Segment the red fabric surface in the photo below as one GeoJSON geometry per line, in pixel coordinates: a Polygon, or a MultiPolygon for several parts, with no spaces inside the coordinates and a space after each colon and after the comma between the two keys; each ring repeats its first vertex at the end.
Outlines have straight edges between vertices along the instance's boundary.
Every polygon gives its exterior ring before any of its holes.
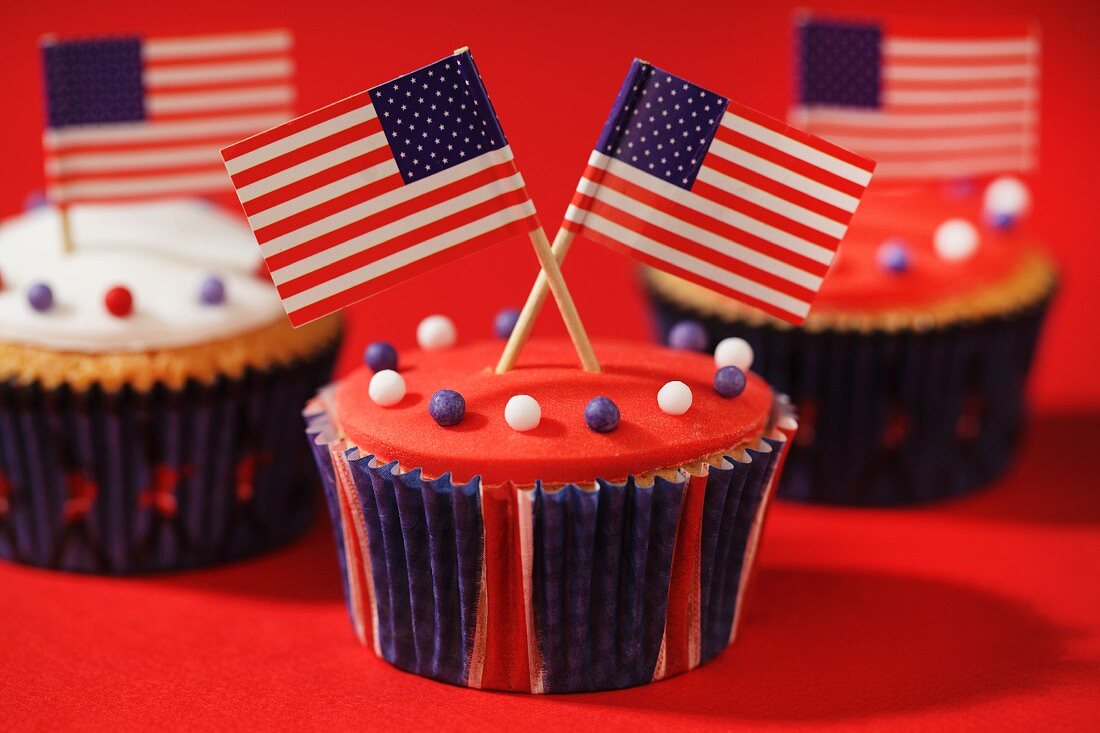
{"type": "Polygon", "coordinates": [[[271,556],[223,568],[141,579],[84,578],[0,563],[0,730],[82,728],[139,729],[449,729],[478,726],[531,730],[694,729],[821,725],[891,729],[960,729],[1095,730],[1100,723],[1100,509],[1091,453],[1100,440],[1100,418],[1062,415],[1037,420],[1018,468],[1001,486],[962,500],[913,511],[860,511],[773,503],[739,640],[709,665],[666,681],[631,690],[574,696],[537,697],[459,689],[392,669],[356,641],[344,607],[327,521],[320,520],[304,540],[271,556]]]}
{"type": "Polygon", "coordinates": [[[508,481],[529,486],[539,479],[556,483],[622,479],[629,475],[688,463],[761,435],[773,404],[772,391],[760,377],[751,374],[745,391],[736,398],[722,398],[713,388],[715,366],[712,356],[629,342],[597,341],[594,345],[603,363],[601,373],[583,373],[569,341],[541,340],[529,342],[515,370],[495,376],[490,373],[504,346],[500,340],[463,344],[435,352],[404,351],[398,362],[408,390],[399,404],[384,408],[372,402],[367,391],[373,373],[364,366],[349,376],[335,390],[337,420],[347,436],[363,450],[387,461],[397,459],[407,468],[423,468],[429,478],[450,471],[459,483],[479,474],[489,485],[508,481]],[[451,388],[464,396],[467,414],[460,425],[443,429],[432,420],[426,407],[434,391],[451,388]],[[520,434],[503,420],[506,401],[516,394],[530,394],[540,403],[542,419],[538,428],[520,434]],[[588,428],[583,418],[586,402],[600,394],[613,400],[623,415],[616,430],[601,434],[588,428]],[[693,390],[693,405],[685,415],[673,416],[660,411],[655,398],[659,389],[670,380],[682,380],[693,390]]]}
{"type": "MultiPolygon", "coordinates": [[[[528,729],[802,727],[1095,729],[1100,725],[1100,502],[1092,454],[1100,438],[1100,417],[1062,414],[1036,421],[1019,469],[996,489],[957,502],[911,511],[857,511],[774,504],[738,645],[701,669],[652,686],[619,692],[540,699],[451,688],[394,670],[357,644],[345,611],[327,522],[320,520],[305,540],[273,556],[221,569],[144,579],[75,577],[0,563],[0,730],[45,729],[407,728],[511,725],[528,729]]],[[[631,56],[639,55],[778,117],[789,102],[787,21],[794,2],[609,0],[477,6],[435,0],[379,5],[192,0],[186,4],[55,0],[48,3],[7,3],[0,26],[0,47],[5,53],[4,175],[0,177],[0,215],[17,213],[26,194],[42,185],[40,76],[35,45],[42,32],[196,32],[285,23],[297,32],[302,111],[318,107],[468,44],[473,48],[543,220],[552,228],[566,206],[631,56]]],[[[1100,218],[1092,182],[1100,150],[1094,127],[1100,104],[1095,36],[1100,6],[1086,0],[924,0],[919,10],[948,17],[986,12],[1034,14],[1043,25],[1042,168],[1035,185],[1035,223],[1064,268],[1065,280],[1040,352],[1034,392],[1040,406],[1075,410],[1100,407],[1100,339],[1091,338],[1100,301],[1095,244],[1100,218]]],[[[463,338],[490,334],[492,313],[522,301],[538,268],[528,242],[519,237],[382,294],[353,309],[344,369],[358,363],[363,345],[381,324],[408,348],[419,318],[440,310],[455,318],[463,338]]],[[[589,242],[577,242],[564,269],[590,333],[634,339],[650,334],[629,261],[589,242]]],[[[818,5],[855,11],[912,10],[912,3],[841,0],[818,5]]],[[[560,319],[548,308],[536,331],[562,334],[560,319]]]]}

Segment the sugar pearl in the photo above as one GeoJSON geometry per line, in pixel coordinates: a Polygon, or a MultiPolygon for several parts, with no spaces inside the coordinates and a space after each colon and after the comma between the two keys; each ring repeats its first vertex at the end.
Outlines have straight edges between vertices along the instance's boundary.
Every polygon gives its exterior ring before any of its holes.
{"type": "Polygon", "coordinates": [[[109,289],[105,295],[104,300],[105,307],[110,314],[116,317],[121,318],[129,316],[133,309],[133,297],[129,289],[121,286],[116,286],[109,289]]]}
{"type": "Polygon", "coordinates": [[[686,384],[680,381],[669,381],[658,392],[657,397],[658,405],[663,412],[672,415],[681,415],[687,412],[691,406],[693,398],[691,390],[686,384]]]}
{"type": "Polygon", "coordinates": [[[498,312],[494,319],[494,332],[498,338],[505,339],[510,337],[519,319],[520,311],[514,308],[505,308],[498,312]]]}
{"type": "Polygon", "coordinates": [[[41,312],[45,312],[52,308],[53,304],[53,296],[51,288],[46,283],[36,283],[31,286],[27,292],[27,298],[29,303],[34,310],[41,312]]]}
{"type": "Polygon", "coordinates": [[[372,371],[377,372],[385,370],[396,370],[398,365],[398,354],[395,348],[390,344],[386,342],[372,342],[366,349],[364,353],[364,360],[366,364],[372,371]]]}
{"type": "Polygon", "coordinates": [[[453,390],[443,389],[434,393],[429,403],[429,412],[432,417],[440,426],[447,427],[457,425],[463,420],[466,409],[465,401],[461,394],[453,390]]]}
{"type": "Polygon", "coordinates": [[[983,200],[985,213],[992,221],[1013,222],[1020,217],[1026,214],[1030,207],[1030,193],[1027,186],[1020,179],[1010,176],[1001,176],[992,181],[985,190],[983,200]]]}
{"type": "Polygon", "coordinates": [[[618,407],[610,398],[599,396],[590,400],[585,407],[584,416],[587,426],[596,432],[605,433],[614,430],[619,424],[621,415],[618,407]]]}
{"type": "Polygon", "coordinates": [[[736,397],[742,394],[747,384],[747,379],[745,373],[740,369],[735,366],[725,366],[717,370],[714,380],[714,387],[716,392],[723,397],[731,398],[736,397]]]}
{"type": "Polygon", "coordinates": [[[704,351],[707,347],[708,337],[705,327],[697,321],[691,320],[683,320],[674,324],[669,332],[667,342],[669,347],[678,350],[704,351]]]}
{"type": "Polygon", "coordinates": [[[425,318],[418,324],[416,335],[418,345],[425,350],[435,350],[447,348],[455,344],[457,337],[455,325],[448,317],[441,315],[432,315],[425,318]]]}
{"type": "Polygon", "coordinates": [[[970,196],[974,193],[976,186],[974,179],[970,178],[954,178],[946,181],[942,184],[942,190],[948,197],[958,199],[963,199],[970,196]]]}
{"type": "Polygon", "coordinates": [[[541,420],[541,408],[538,402],[532,397],[528,395],[515,395],[510,398],[505,407],[504,415],[506,423],[513,429],[520,432],[524,432],[537,428],[541,420]]]}
{"type": "Polygon", "coordinates": [[[378,372],[373,375],[370,381],[368,390],[370,398],[377,404],[384,407],[395,405],[403,399],[406,393],[406,385],[402,376],[395,371],[386,369],[378,372]]]}
{"type": "Polygon", "coordinates": [[[937,253],[941,258],[950,261],[958,261],[967,259],[973,255],[977,249],[979,242],[979,233],[973,224],[965,219],[959,218],[953,218],[942,223],[935,232],[934,239],[934,246],[937,253]]]}
{"type": "Polygon", "coordinates": [[[224,282],[218,276],[208,276],[202,283],[200,289],[200,300],[203,304],[212,305],[219,305],[224,303],[226,295],[224,282]]]}
{"type": "Polygon", "coordinates": [[[46,206],[48,202],[45,192],[38,190],[29,192],[24,199],[24,210],[29,211],[46,206]]]}
{"type": "Polygon", "coordinates": [[[880,267],[886,271],[898,274],[906,272],[909,267],[909,249],[906,241],[896,238],[891,238],[882,243],[877,252],[877,260],[880,267]]]}
{"type": "Polygon", "coordinates": [[[742,338],[733,337],[721,340],[714,351],[715,362],[717,367],[733,366],[743,371],[747,371],[751,368],[754,358],[754,352],[750,344],[742,338]]]}

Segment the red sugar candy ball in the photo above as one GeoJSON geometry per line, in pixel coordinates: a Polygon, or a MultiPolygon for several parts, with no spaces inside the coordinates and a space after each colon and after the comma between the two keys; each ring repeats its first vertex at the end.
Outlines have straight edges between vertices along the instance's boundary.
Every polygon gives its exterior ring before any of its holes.
{"type": "Polygon", "coordinates": [[[128,316],[132,312],[133,306],[133,297],[131,293],[127,288],[120,286],[116,286],[108,290],[104,299],[105,306],[110,314],[120,318],[128,316]]]}

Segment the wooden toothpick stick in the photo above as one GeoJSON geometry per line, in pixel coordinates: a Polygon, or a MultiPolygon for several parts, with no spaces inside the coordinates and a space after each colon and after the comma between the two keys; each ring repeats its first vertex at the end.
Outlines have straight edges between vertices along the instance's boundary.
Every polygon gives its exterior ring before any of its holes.
{"type": "MultiPolygon", "coordinates": [[[[540,310],[548,291],[553,293],[566,326],[585,371],[600,372],[600,367],[561,272],[559,264],[560,256],[555,254],[559,247],[560,232],[553,251],[541,226],[531,232],[530,237],[541,266],[538,278],[496,369],[497,374],[508,372],[514,366],[535,318],[540,310]],[[525,336],[516,339],[522,327],[525,336]]],[[[572,234],[567,235],[571,243],[572,234]]]]}
{"type": "MultiPolygon", "coordinates": [[[[496,373],[502,374],[513,368],[527,340],[549,292],[553,286],[547,275],[545,264],[540,271],[507,343],[496,368],[496,373]]],[[[560,265],[564,259],[574,239],[574,234],[562,227],[558,232],[550,250],[555,269],[560,277],[560,265]]],[[[538,231],[544,243],[547,239],[541,227],[538,231]]],[[[590,351],[591,347],[585,334],[584,341],[590,351]]],[[[600,371],[597,363],[595,369],[584,368],[589,371],[600,371]]],[[[566,326],[571,325],[566,317],[566,326]]],[[[536,252],[540,248],[536,244],[536,252]]],[[[579,345],[577,353],[581,353],[579,345]]],[[[591,359],[595,362],[594,354],[591,359]]]]}
{"type": "Polygon", "coordinates": [[[72,230],[69,214],[69,207],[65,205],[60,205],[58,209],[60,218],[62,253],[66,255],[72,254],[74,249],[73,245],[72,230]]]}

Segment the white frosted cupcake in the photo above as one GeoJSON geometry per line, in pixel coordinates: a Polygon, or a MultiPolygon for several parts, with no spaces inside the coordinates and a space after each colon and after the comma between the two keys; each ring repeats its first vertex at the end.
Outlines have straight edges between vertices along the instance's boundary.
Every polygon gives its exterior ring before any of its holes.
{"type": "Polygon", "coordinates": [[[249,230],[235,218],[199,201],[74,207],[70,215],[75,246],[69,254],[62,252],[60,219],[55,210],[40,206],[0,226],[0,557],[68,570],[119,573],[190,567],[255,553],[291,538],[308,522],[311,496],[296,427],[301,404],[328,375],[338,337],[339,324],[333,319],[293,331],[267,276],[257,276],[260,258],[249,230]]]}

